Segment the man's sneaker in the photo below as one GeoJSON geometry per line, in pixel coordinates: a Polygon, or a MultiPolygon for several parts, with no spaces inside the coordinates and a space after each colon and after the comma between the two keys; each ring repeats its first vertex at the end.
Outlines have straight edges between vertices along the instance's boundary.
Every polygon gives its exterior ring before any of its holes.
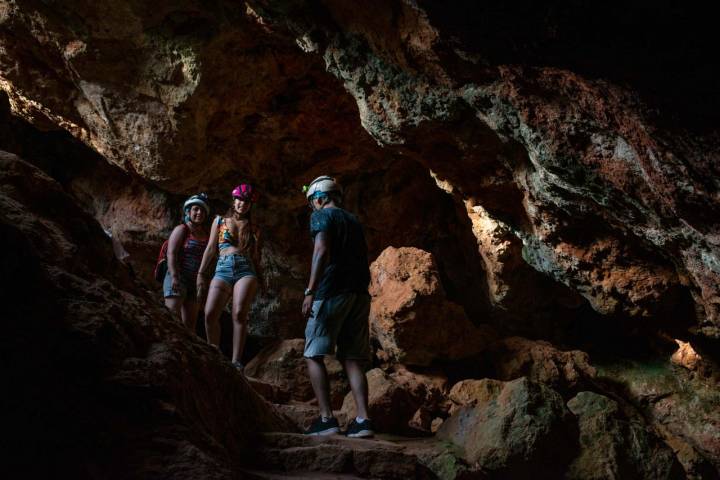
{"type": "Polygon", "coordinates": [[[329,435],[341,432],[339,426],[337,419],[333,417],[323,421],[322,417],[318,417],[304,433],[306,435],[329,435]]]}
{"type": "Polygon", "coordinates": [[[363,438],[370,437],[374,436],[373,426],[369,418],[361,422],[357,422],[354,418],[347,428],[345,433],[347,437],[356,438],[363,438]]]}

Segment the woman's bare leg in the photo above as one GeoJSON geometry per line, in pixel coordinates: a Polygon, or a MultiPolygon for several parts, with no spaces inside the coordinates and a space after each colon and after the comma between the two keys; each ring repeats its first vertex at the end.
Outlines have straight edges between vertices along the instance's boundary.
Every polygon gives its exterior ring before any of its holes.
{"type": "Polygon", "coordinates": [[[233,294],[233,306],[232,310],[233,326],[233,345],[232,362],[241,361],[247,336],[248,318],[249,310],[256,293],[258,284],[257,278],[249,276],[242,278],[236,282],[233,294]]]}
{"type": "Polygon", "coordinates": [[[192,333],[196,333],[196,326],[197,318],[199,310],[199,305],[197,301],[193,298],[188,298],[182,304],[181,312],[182,320],[184,324],[192,333]]]}
{"type": "Polygon", "coordinates": [[[165,297],[165,306],[170,310],[174,317],[176,317],[179,321],[181,318],[181,306],[183,302],[183,297],[165,297]]]}
{"type": "Polygon", "coordinates": [[[217,279],[213,279],[209,287],[208,296],[205,307],[205,323],[207,339],[208,343],[219,347],[220,337],[220,329],[219,318],[232,293],[232,289],[227,283],[222,280],[217,279]]]}

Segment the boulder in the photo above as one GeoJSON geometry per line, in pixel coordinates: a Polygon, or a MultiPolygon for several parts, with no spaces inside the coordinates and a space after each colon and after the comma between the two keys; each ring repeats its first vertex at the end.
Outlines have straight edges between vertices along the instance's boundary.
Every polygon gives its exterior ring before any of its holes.
{"type": "MultiPolygon", "coordinates": [[[[286,392],[286,396],[294,400],[301,401],[313,400],[314,396],[303,355],[304,347],[304,339],[291,339],[281,341],[268,346],[256,355],[246,366],[245,372],[247,376],[275,386],[280,392],[286,392]]],[[[339,408],[349,387],[341,364],[334,357],[328,356],[325,361],[330,381],[330,395],[333,408],[339,408]]],[[[283,403],[280,396],[276,396],[274,401],[283,403]]]]}
{"type": "Polygon", "coordinates": [[[590,365],[588,354],[579,350],[561,351],[548,342],[539,340],[531,340],[520,337],[511,337],[500,340],[489,347],[487,357],[494,368],[497,379],[508,381],[524,376],[535,382],[546,384],[557,390],[562,391],[575,388],[580,384],[596,376],[596,369],[590,365]]]}
{"type": "Polygon", "coordinates": [[[452,449],[447,444],[430,439],[385,438],[355,439],[337,435],[323,436],[308,436],[286,433],[270,433],[263,435],[262,445],[254,460],[254,469],[250,471],[252,479],[324,479],[329,480],[371,478],[378,479],[409,479],[428,480],[433,479],[452,480],[485,478],[477,476],[460,460],[456,458],[452,449]]]}
{"type": "Polygon", "coordinates": [[[565,478],[582,480],[625,478],[649,478],[658,479],[685,478],[683,470],[671,449],[639,418],[629,419],[624,417],[616,401],[599,394],[585,391],[572,398],[567,404],[570,410],[578,417],[580,437],[580,453],[570,466],[565,478]]]}
{"type": "Polygon", "coordinates": [[[603,366],[601,370],[602,377],[608,377],[620,382],[627,400],[638,408],[642,415],[673,449],[688,475],[695,478],[716,478],[720,471],[720,393],[716,385],[710,379],[698,376],[696,371],[692,371],[682,366],[675,365],[666,359],[665,361],[622,361],[603,366]]]}
{"type": "MultiPolygon", "coordinates": [[[[447,381],[440,373],[429,374],[415,373],[403,368],[389,374],[376,367],[367,373],[369,392],[369,414],[377,430],[381,432],[410,435],[426,434],[431,432],[432,421],[448,409],[444,404],[444,393],[447,381]]],[[[348,393],[343,403],[342,412],[348,418],[356,417],[356,409],[352,393],[348,393]]]]}
{"type": "MultiPolygon", "coordinates": [[[[315,405],[305,402],[289,401],[291,402],[280,404],[274,404],[275,410],[286,417],[291,423],[297,427],[297,430],[301,432],[307,429],[319,414],[317,405],[315,405]]],[[[344,413],[336,409],[333,413],[341,426],[346,425],[348,421],[344,413]]]]}
{"type": "Polygon", "coordinates": [[[480,380],[469,382],[454,389],[454,397],[461,400],[466,404],[458,409],[442,425],[437,433],[438,437],[452,442],[458,446],[464,459],[471,465],[501,478],[537,478],[538,468],[548,479],[558,475],[573,452],[572,416],[567,409],[561,396],[551,388],[523,377],[510,382],[480,380]]]}
{"type": "Polygon", "coordinates": [[[399,363],[414,365],[428,365],[436,360],[445,361],[462,359],[476,355],[483,351],[490,339],[489,328],[473,326],[461,306],[447,300],[432,253],[415,248],[407,247],[401,248],[387,247],[371,266],[371,279],[370,292],[373,297],[370,316],[372,337],[376,339],[387,358],[399,363]]]}
{"type": "Polygon", "coordinates": [[[474,380],[463,380],[455,384],[452,388],[448,396],[451,403],[450,412],[451,414],[463,407],[469,406],[472,407],[479,404],[485,404],[491,401],[503,388],[505,383],[498,380],[488,379],[474,380]]]}

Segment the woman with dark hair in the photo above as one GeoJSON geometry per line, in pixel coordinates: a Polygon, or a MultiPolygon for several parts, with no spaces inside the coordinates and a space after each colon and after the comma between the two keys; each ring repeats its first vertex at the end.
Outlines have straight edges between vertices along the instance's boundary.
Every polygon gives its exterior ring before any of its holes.
{"type": "Polygon", "coordinates": [[[163,284],[163,291],[166,305],[177,318],[181,318],[184,324],[194,333],[195,329],[199,306],[195,289],[197,276],[202,258],[208,242],[208,233],[205,223],[209,214],[209,207],[206,194],[198,194],[187,199],[183,208],[184,214],[183,223],[175,227],[169,238],[167,253],[167,271],[163,284]]]}
{"type": "Polygon", "coordinates": [[[220,338],[219,316],[231,297],[232,299],[233,338],[232,362],[235,367],[242,371],[243,367],[241,360],[247,335],[247,320],[250,307],[258,289],[261,245],[259,230],[250,217],[252,204],[257,201],[258,193],[251,184],[240,184],[232,191],[233,203],[225,217],[217,216],[212,225],[210,235],[211,240],[207,245],[197,278],[198,295],[201,299],[207,293],[207,300],[205,304],[205,323],[208,343],[218,346],[220,338]],[[208,287],[207,282],[209,267],[216,256],[218,259],[214,275],[208,287]]]}

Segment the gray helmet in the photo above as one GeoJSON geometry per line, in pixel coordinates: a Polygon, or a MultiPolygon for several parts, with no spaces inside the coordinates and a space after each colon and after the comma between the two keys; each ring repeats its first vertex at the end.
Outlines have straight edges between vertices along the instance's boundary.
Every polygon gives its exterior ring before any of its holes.
{"type": "Polygon", "coordinates": [[[342,193],[342,189],[339,183],[333,178],[329,176],[321,176],[314,179],[305,189],[306,197],[309,201],[316,193],[325,193],[336,192],[340,194],[342,193]]]}

